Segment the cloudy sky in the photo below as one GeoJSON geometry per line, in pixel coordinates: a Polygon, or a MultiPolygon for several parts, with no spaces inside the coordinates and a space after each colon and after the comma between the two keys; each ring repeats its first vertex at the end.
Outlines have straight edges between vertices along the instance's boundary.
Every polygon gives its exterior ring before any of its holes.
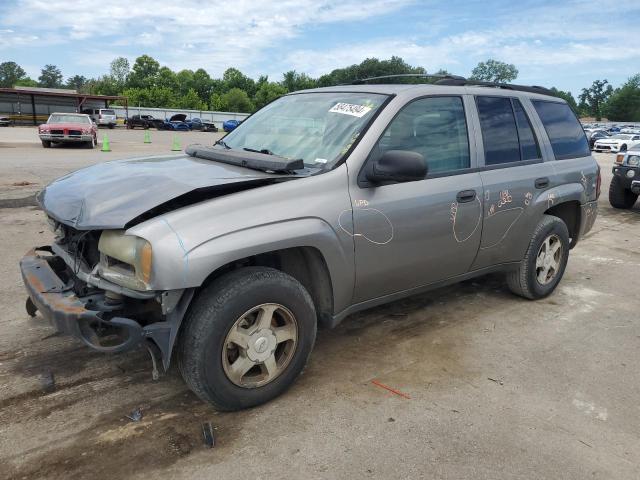
{"type": "Polygon", "coordinates": [[[640,0],[517,1],[339,0],[215,0],[110,0],[103,2],[84,0],[0,0],[0,61],[15,60],[35,79],[45,63],[58,64],[66,78],[76,73],[89,77],[107,73],[110,61],[117,56],[126,56],[131,62],[145,52],[175,70],[202,67],[216,77],[231,65],[254,77],[267,73],[272,80],[280,80],[282,72],[293,69],[315,76],[371,57],[386,58],[396,55],[431,72],[443,67],[452,73],[467,75],[479,61],[494,58],[515,64],[521,72],[517,82],[556,87],[576,93],[595,79],[607,78],[615,87],[640,70],[640,0]]]}

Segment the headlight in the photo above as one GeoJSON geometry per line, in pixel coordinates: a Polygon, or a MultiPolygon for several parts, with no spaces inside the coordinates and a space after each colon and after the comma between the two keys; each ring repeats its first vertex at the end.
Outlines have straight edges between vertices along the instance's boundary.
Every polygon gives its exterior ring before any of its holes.
{"type": "Polygon", "coordinates": [[[627,164],[630,166],[640,166],[640,155],[629,155],[627,159],[627,164]]]}
{"type": "Polygon", "coordinates": [[[98,248],[101,254],[98,272],[101,277],[123,286],[139,290],[147,290],[151,277],[152,255],[152,248],[150,243],[142,238],[130,235],[125,235],[123,230],[104,230],[99,239],[98,248]]]}

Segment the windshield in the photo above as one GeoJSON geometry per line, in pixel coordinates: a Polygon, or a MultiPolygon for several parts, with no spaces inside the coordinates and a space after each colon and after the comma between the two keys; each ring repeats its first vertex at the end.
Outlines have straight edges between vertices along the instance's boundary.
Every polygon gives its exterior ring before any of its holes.
{"type": "Polygon", "coordinates": [[[291,159],[302,159],[307,166],[330,166],[339,160],[349,149],[362,132],[367,124],[386,99],[386,95],[363,93],[324,92],[320,93],[297,94],[285,96],[273,102],[257,112],[242,123],[223,140],[226,147],[239,150],[246,149],[269,153],[291,159]]]}
{"type": "Polygon", "coordinates": [[[102,109],[101,112],[102,114],[107,115],[115,115],[115,111],[111,109],[102,109]]]}
{"type": "Polygon", "coordinates": [[[631,138],[631,135],[626,135],[622,134],[624,135],[616,135],[611,138],[617,139],[626,140],[627,140],[631,138]]]}
{"type": "Polygon", "coordinates": [[[46,122],[50,124],[55,123],[82,123],[91,124],[89,117],[85,116],[69,114],[52,114],[49,118],[48,122],[46,122]]]}

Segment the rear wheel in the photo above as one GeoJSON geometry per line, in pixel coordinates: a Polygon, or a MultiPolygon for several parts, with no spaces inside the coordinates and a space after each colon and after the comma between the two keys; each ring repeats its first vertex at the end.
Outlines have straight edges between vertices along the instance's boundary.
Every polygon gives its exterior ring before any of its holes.
{"type": "Polygon", "coordinates": [[[202,399],[222,410],[236,410],[262,404],[281,394],[289,387],[304,368],[314,343],[316,334],[316,317],[314,305],[306,289],[294,278],[278,270],[261,267],[247,267],[225,274],[206,287],[198,294],[185,319],[185,325],[179,341],[178,360],[180,370],[188,386],[202,399]]]}
{"type": "Polygon", "coordinates": [[[51,146],[51,141],[46,140],[42,140],[41,142],[43,147],[46,148],[50,148],[51,146]]]}
{"type": "Polygon", "coordinates": [[[94,142],[93,140],[89,140],[91,141],[84,142],[84,147],[88,149],[93,149],[94,147],[94,142]]]}
{"type": "Polygon", "coordinates": [[[633,193],[631,190],[625,188],[620,178],[614,175],[611,181],[609,191],[609,202],[614,208],[623,209],[628,209],[632,207],[638,199],[638,195],[633,193]]]}
{"type": "Polygon", "coordinates": [[[570,244],[568,229],[564,222],[556,216],[544,215],[533,234],[528,248],[523,259],[517,269],[507,274],[507,282],[510,289],[514,294],[530,299],[538,299],[546,297],[553,292],[563,275],[567,264],[570,244]]]}

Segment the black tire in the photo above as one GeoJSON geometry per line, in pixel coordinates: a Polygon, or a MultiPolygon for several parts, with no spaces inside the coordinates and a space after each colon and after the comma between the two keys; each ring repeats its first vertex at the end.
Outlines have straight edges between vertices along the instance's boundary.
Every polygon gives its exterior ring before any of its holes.
{"type": "Polygon", "coordinates": [[[42,140],[41,142],[43,147],[46,148],[50,148],[51,146],[51,141],[46,140],[42,140]]]}
{"type": "Polygon", "coordinates": [[[553,292],[563,275],[567,264],[570,245],[569,234],[566,224],[558,217],[545,214],[535,229],[524,257],[516,270],[507,273],[506,280],[511,291],[515,294],[532,300],[544,298],[553,292]],[[544,285],[539,282],[536,273],[536,259],[544,241],[553,234],[560,239],[562,249],[559,268],[550,282],[544,285]]]}
{"type": "Polygon", "coordinates": [[[113,129],[115,126],[114,124],[109,124],[108,127],[109,129],[113,129]]]}
{"type": "Polygon", "coordinates": [[[626,146],[628,145],[624,144],[620,147],[619,151],[622,152],[626,152],[628,147],[626,146]]]}
{"type": "Polygon", "coordinates": [[[84,147],[88,149],[92,149],[94,148],[94,144],[93,140],[85,142],[84,143],[84,147]]]}
{"type": "Polygon", "coordinates": [[[266,402],[283,393],[294,381],[304,368],[315,342],[317,323],[315,309],[309,293],[296,279],[278,270],[264,267],[246,267],[225,274],[200,291],[194,300],[186,316],[178,344],[178,366],[185,381],[194,393],[220,410],[229,411],[252,407],[266,402]],[[295,317],[297,324],[297,343],[287,366],[280,374],[268,383],[260,387],[246,388],[235,384],[225,374],[222,357],[225,340],[230,329],[244,313],[257,306],[266,303],[277,303],[287,308],[295,317]]]}
{"type": "Polygon", "coordinates": [[[638,195],[633,193],[631,190],[625,188],[621,180],[618,176],[614,175],[611,181],[609,189],[609,202],[614,208],[621,209],[629,209],[634,205],[638,198],[638,195]]]}

